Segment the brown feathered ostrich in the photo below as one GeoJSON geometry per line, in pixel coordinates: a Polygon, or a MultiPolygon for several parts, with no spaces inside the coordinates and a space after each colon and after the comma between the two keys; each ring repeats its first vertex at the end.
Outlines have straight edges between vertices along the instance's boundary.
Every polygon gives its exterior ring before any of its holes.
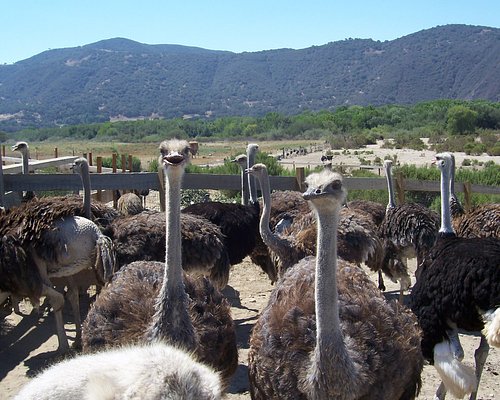
{"type": "MultiPolygon", "coordinates": [[[[436,213],[417,203],[407,203],[396,205],[394,198],[394,191],[392,183],[392,160],[384,160],[384,166],[388,189],[389,198],[384,219],[379,228],[380,237],[387,242],[386,249],[386,259],[399,260],[404,263],[404,269],[408,275],[407,259],[417,257],[417,265],[420,265],[425,256],[435,243],[439,228],[439,217],[436,213]],[[390,254],[389,250],[393,250],[394,254],[390,254]]],[[[400,279],[400,296],[410,287],[411,283],[409,279],[400,279]]]]}
{"type": "MultiPolygon", "coordinates": [[[[244,204],[244,194],[242,197],[242,204],[236,204],[223,202],[213,201],[192,204],[186,207],[182,210],[183,214],[188,214],[202,216],[218,226],[225,237],[225,243],[231,266],[240,263],[245,257],[251,253],[256,244],[256,240],[259,235],[258,231],[259,215],[259,204],[255,196],[255,185],[251,183],[249,186],[250,190],[250,199],[249,204],[244,204]]],[[[254,144],[247,145],[247,159],[254,159],[259,146],[254,144]]]]}
{"type": "MultiPolygon", "coordinates": [[[[266,166],[262,164],[257,164],[247,170],[249,174],[256,177],[262,188],[263,206],[259,228],[263,241],[268,247],[272,260],[275,264],[278,277],[282,275],[286,270],[307,255],[314,255],[316,250],[316,220],[314,215],[310,210],[306,213],[297,214],[292,218],[288,225],[281,230],[275,229],[274,233],[270,227],[270,216],[274,203],[271,198],[269,177],[266,166]]],[[[364,262],[381,247],[378,237],[353,215],[344,209],[338,226],[339,234],[339,255],[345,260],[360,264],[364,262]]]]}
{"type": "Polygon", "coordinates": [[[450,205],[453,227],[458,237],[465,237],[469,238],[476,237],[495,237],[500,238],[500,204],[496,203],[483,204],[472,208],[466,211],[461,204],[455,193],[455,158],[452,153],[449,153],[451,158],[450,196],[450,205]]]}
{"type": "Polygon", "coordinates": [[[460,398],[471,392],[470,399],[475,399],[480,378],[489,350],[489,345],[500,347],[500,238],[459,238],[452,229],[449,197],[450,193],[451,155],[447,153],[436,154],[437,165],[441,172],[441,225],[436,243],[420,267],[420,273],[411,293],[411,308],[417,316],[423,332],[422,349],[424,357],[434,364],[443,382],[436,394],[436,398],[443,400],[447,391],[460,398]],[[482,332],[480,345],[475,354],[476,367],[475,372],[461,362],[464,354],[458,336],[458,329],[475,332],[482,332]]]}
{"type": "MultiPolygon", "coordinates": [[[[266,245],[263,241],[257,226],[256,232],[255,245],[251,251],[249,257],[253,263],[261,268],[269,278],[272,284],[277,280],[277,273],[273,262],[269,253],[268,247],[266,245]]],[[[247,176],[246,169],[254,165],[251,160],[248,164],[248,154],[241,154],[234,159],[233,162],[237,163],[240,168],[241,175],[242,195],[242,204],[250,205],[250,191],[249,187],[250,181],[247,176]]],[[[254,147],[249,145],[247,148],[247,153],[252,153],[254,151],[254,147]]],[[[255,180],[252,180],[250,184],[255,185],[255,180]]],[[[259,212],[261,211],[261,207],[259,203],[259,212]]],[[[254,159],[250,154],[250,160],[254,159]]]]}
{"type": "Polygon", "coordinates": [[[189,144],[185,141],[171,140],[160,143],[160,162],[165,172],[166,210],[165,217],[166,241],[166,262],[138,261],[127,265],[115,274],[111,283],[105,287],[89,311],[83,330],[83,347],[86,352],[108,347],[156,340],[160,338],[193,353],[196,359],[220,372],[223,386],[227,387],[229,381],[237,366],[237,350],[234,324],[230,314],[230,307],[227,301],[215,287],[205,277],[194,277],[183,273],[182,267],[180,198],[181,182],[185,167],[189,161],[189,144]]]}
{"type": "MultiPolygon", "coordinates": [[[[64,302],[64,296],[52,288],[54,278],[64,278],[68,284],[68,297],[73,310],[76,328],[75,346],[79,348],[81,337],[81,327],[78,286],[73,277],[82,271],[89,269],[93,271],[97,279],[103,284],[109,279],[115,268],[115,260],[113,247],[110,239],[103,235],[97,225],[88,219],[73,215],[72,210],[67,208],[64,203],[51,203],[34,200],[11,209],[6,215],[0,217],[0,236],[8,235],[14,237],[23,250],[33,261],[42,280],[44,293],[48,298],[55,313],[60,352],[65,352],[69,349],[62,318],[62,309],[64,302]]],[[[21,276],[25,271],[20,269],[15,272],[21,276]]]]}
{"type": "Polygon", "coordinates": [[[144,209],[143,202],[141,198],[138,194],[131,192],[121,194],[117,201],[117,209],[120,213],[120,214],[125,216],[130,215],[135,215],[141,213],[144,209]]]}
{"type": "Polygon", "coordinates": [[[288,270],[279,281],[252,332],[250,340],[249,363],[250,392],[253,399],[287,398],[292,399],[364,399],[369,398],[412,399],[418,394],[423,360],[420,350],[420,333],[414,316],[396,302],[388,303],[375,285],[359,267],[337,259],[337,225],[345,194],[340,175],[329,170],[325,170],[320,173],[309,175],[306,181],[308,188],[304,196],[310,203],[317,217],[317,257],[307,257],[288,270]]]}

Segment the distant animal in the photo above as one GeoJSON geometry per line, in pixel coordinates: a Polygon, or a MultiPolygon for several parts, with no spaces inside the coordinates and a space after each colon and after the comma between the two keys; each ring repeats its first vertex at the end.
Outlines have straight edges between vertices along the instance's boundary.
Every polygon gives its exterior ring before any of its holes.
{"type": "Polygon", "coordinates": [[[475,399],[482,370],[486,360],[490,345],[500,347],[500,239],[492,237],[480,238],[462,238],[457,236],[452,228],[450,206],[450,189],[451,157],[449,153],[441,153],[436,155],[437,164],[441,172],[441,225],[437,241],[420,266],[421,272],[411,292],[411,307],[418,319],[423,332],[421,345],[424,357],[434,365],[443,383],[437,391],[436,398],[443,400],[447,391],[460,398],[471,392],[471,399],[475,399]],[[476,365],[475,372],[461,362],[464,354],[458,335],[458,329],[471,332],[482,332],[480,345],[474,354],[476,365]]]}
{"type": "Polygon", "coordinates": [[[111,283],[105,287],[91,308],[85,321],[83,331],[83,348],[86,353],[119,345],[126,345],[160,340],[179,347],[193,354],[196,360],[211,367],[220,373],[223,388],[227,387],[230,379],[237,367],[238,363],[235,328],[231,317],[229,304],[219,291],[204,277],[196,277],[183,273],[182,264],[182,256],[180,198],[181,182],[185,168],[189,161],[189,145],[186,141],[171,140],[160,143],[160,161],[165,173],[165,196],[166,200],[165,225],[165,242],[166,256],[164,262],[146,261],[137,261],[123,267],[115,274],[111,283]]]}
{"type": "Polygon", "coordinates": [[[251,396],[253,400],[278,398],[299,399],[327,399],[331,398],[354,399],[380,398],[395,399],[414,399],[422,385],[420,376],[423,366],[423,359],[420,349],[420,332],[415,318],[407,309],[395,302],[388,303],[378,289],[361,268],[337,258],[337,227],[340,210],[345,198],[345,191],[340,174],[327,170],[307,176],[308,188],[303,195],[310,203],[317,217],[317,257],[307,257],[286,271],[275,287],[251,334],[248,364],[251,396]]]}

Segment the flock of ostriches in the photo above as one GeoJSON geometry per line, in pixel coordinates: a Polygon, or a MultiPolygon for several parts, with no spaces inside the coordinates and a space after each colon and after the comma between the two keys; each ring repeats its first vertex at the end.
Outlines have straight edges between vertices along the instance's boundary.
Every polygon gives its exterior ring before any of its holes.
{"type": "MultiPolygon", "coordinates": [[[[415,204],[394,204],[390,161],[385,162],[389,199],[387,207],[372,202],[348,201],[342,176],[328,169],[307,176],[305,193],[271,190],[266,165],[254,163],[258,145],[248,145],[247,153],[233,160],[241,166],[242,204],[207,202],[181,209],[181,182],[190,158],[189,144],[181,139],[161,142],[159,161],[164,173],[165,212],[145,211],[135,195],[122,196],[118,210],[90,200],[89,168],[85,158],[77,159],[73,168],[81,175],[84,197],[74,196],[31,199],[0,214],[0,302],[9,296],[14,306],[20,298],[29,298],[36,306],[45,295],[54,311],[60,353],[67,357],[41,372],[17,393],[16,399],[221,399],[238,365],[236,331],[228,302],[221,291],[227,284],[231,267],[249,256],[268,276],[275,286],[250,335],[248,363],[250,390],[252,399],[415,399],[419,393],[424,362],[433,363],[442,381],[435,398],[443,399],[447,392],[459,398],[469,394],[474,400],[490,345],[500,346],[500,208],[498,203],[464,211],[454,193],[454,159],[451,153],[436,154],[435,161],[441,173],[441,216],[415,204]],[[464,354],[458,332],[481,334],[481,343],[475,354],[475,370],[462,363],[464,354]],[[71,303],[77,330],[74,346],[82,352],[71,356],[61,313],[66,298],[71,303]],[[94,284],[98,293],[84,321],[80,321],[79,291],[94,284]],[[403,293],[412,286],[406,259],[417,257],[416,282],[409,295],[409,307],[403,304],[403,293]],[[384,297],[384,275],[400,285],[400,301],[384,297]],[[378,286],[370,280],[363,265],[379,274],[378,286]],[[256,182],[260,184],[262,200],[257,197],[256,182]]],[[[19,142],[14,148],[27,159],[28,144],[19,142]]]]}

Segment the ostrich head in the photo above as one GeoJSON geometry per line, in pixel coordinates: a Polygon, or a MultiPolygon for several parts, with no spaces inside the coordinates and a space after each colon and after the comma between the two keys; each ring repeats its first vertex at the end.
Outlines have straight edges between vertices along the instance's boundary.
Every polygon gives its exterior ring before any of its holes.
{"type": "Polygon", "coordinates": [[[260,163],[256,164],[255,164],[251,167],[246,169],[245,172],[252,176],[256,177],[261,183],[266,176],[267,176],[267,168],[264,164],[260,163]]]}
{"type": "Polygon", "coordinates": [[[310,174],[306,179],[307,189],[303,195],[304,199],[308,200],[313,207],[317,210],[320,209],[330,212],[340,208],[345,203],[346,195],[347,194],[343,184],[341,175],[325,168],[322,172],[310,174]]]}
{"type": "Polygon", "coordinates": [[[74,162],[71,168],[73,171],[74,172],[80,174],[84,173],[88,171],[88,161],[83,157],[78,157],[74,162]]]}
{"type": "Polygon", "coordinates": [[[160,165],[163,165],[163,168],[167,170],[179,170],[184,168],[190,162],[191,158],[191,151],[190,146],[188,142],[184,140],[171,139],[162,142],[159,147],[160,153],[159,161],[160,165]]]}
{"type": "Polygon", "coordinates": [[[247,165],[247,155],[245,154],[240,154],[230,161],[238,164],[243,171],[246,169],[247,165]]]}
{"type": "Polygon", "coordinates": [[[11,147],[12,151],[17,151],[23,154],[28,154],[29,150],[29,147],[27,142],[21,141],[19,142],[18,142],[11,147]]]}

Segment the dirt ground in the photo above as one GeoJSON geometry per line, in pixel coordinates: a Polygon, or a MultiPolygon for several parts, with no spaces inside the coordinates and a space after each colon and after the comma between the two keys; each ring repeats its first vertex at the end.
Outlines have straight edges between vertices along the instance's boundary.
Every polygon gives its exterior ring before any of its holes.
{"type": "MultiPolygon", "coordinates": [[[[57,344],[54,319],[44,308],[41,318],[34,314],[20,316],[13,313],[6,317],[0,338],[0,400],[6,400],[12,398],[28,380],[42,368],[55,360],[57,344]]],[[[247,258],[240,264],[233,267],[229,282],[224,292],[232,305],[232,314],[237,327],[240,364],[225,398],[243,400],[251,399],[248,390],[247,367],[248,340],[251,330],[273,287],[265,275],[247,258]]],[[[479,389],[478,399],[487,400],[500,399],[500,350],[492,348],[485,366],[479,389]]],[[[423,387],[418,399],[432,399],[439,382],[436,372],[432,366],[426,365],[423,372],[423,387]]],[[[473,367],[473,353],[479,342],[477,337],[461,335],[461,341],[464,348],[467,363],[473,367]]],[[[74,326],[71,320],[71,312],[67,308],[65,314],[66,327],[70,340],[74,335],[74,326]]],[[[387,296],[395,297],[397,286],[386,280],[387,296]]],[[[29,313],[30,306],[23,303],[22,312],[29,313]]],[[[376,276],[372,274],[374,281],[376,276]]]]}

